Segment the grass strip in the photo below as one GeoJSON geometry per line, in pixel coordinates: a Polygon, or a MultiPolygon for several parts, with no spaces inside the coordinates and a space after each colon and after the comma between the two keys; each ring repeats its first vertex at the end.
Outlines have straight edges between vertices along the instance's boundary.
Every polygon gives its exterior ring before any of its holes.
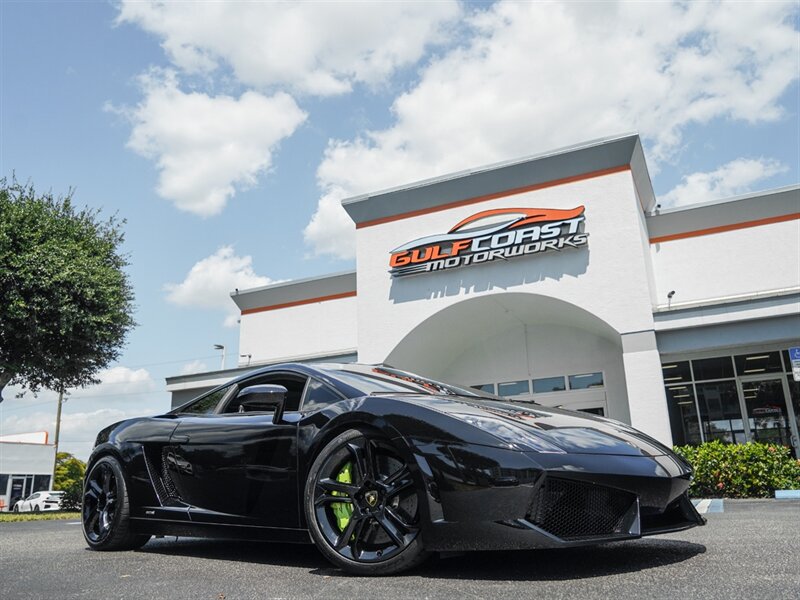
{"type": "Polygon", "coordinates": [[[68,512],[54,511],[52,512],[41,512],[37,513],[29,512],[20,513],[6,512],[0,512],[0,523],[11,522],[34,521],[59,520],[80,520],[81,516],[79,512],[68,512]]]}

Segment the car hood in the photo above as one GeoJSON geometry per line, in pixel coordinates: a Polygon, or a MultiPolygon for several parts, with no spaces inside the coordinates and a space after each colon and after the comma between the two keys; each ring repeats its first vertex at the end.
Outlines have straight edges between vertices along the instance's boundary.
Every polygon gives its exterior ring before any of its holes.
{"type": "Polygon", "coordinates": [[[660,456],[672,453],[670,449],[645,434],[617,421],[585,413],[547,407],[531,403],[517,403],[448,396],[418,396],[404,399],[469,423],[511,445],[524,446],[526,434],[531,440],[531,447],[536,447],[541,440],[565,452],[583,454],[596,454],[638,456],[660,456]]]}

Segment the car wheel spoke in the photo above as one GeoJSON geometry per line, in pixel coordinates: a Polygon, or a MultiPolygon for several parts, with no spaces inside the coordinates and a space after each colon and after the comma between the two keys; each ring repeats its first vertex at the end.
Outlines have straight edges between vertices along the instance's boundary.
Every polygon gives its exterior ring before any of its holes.
{"type": "Polygon", "coordinates": [[[387,497],[391,498],[398,495],[401,492],[413,486],[413,480],[409,469],[405,466],[390,476],[384,483],[386,487],[386,493],[387,497]]]}
{"type": "Polygon", "coordinates": [[[347,495],[348,496],[353,496],[358,491],[359,487],[327,478],[319,481],[317,485],[325,491],[328,492],[335,492],[347,495]]]}
{"type": "Polygon", "coordinates": [[[357,525],[363,519],[360,517],[351,516],[347,525],[338,537],[333,547],[338,551],[340,551],[348,545],[357,525]]]}
{"type": "Polygon", "coordinates": [[[379,524],[396,546],[401,547],[405,545],[405,542],[403,534],[400,530],[385,514],[376,515],[376,519],[379,524]]]}
{"type": "Polygon", "coordinates": [[[315,505],[319,506],[323,504],[335,502],[343,502],[352,503],[352,500],[350,498],[343,496],[337,496],[329,494],[323,494],[318,496],[315,500],[315,505]]]}
{"type": "Polygon", "coordinates": [[[104,466],[102,476],[102,491],[107,494],[109,493],[110,489],[110,483],[112,474],[108,467],[104,466]]]}
{"type": "Polygon", "coordinates": [[[99,531],[96,530],[96,526],[98,523],[100,514],[98,510],[94,510],[88,520],[86,526],[87,531],[92,533],[99,534],[99,531]]]}
{"type": "Polygon", "coordinates": [[[393,508],[388,506],[384,508],[386,514],[402,531],[405,534],[415,531],[416,527],[410,523],[393,508]]]}
{"type": "Polygon", "coordinates": [[[353,557],[357,559],[360,558],[365,541],[365,532],[368,531],[368,526],[369,519],[363,518],[364,519],[359,519],[353,532],[351,548],[353,557]]]}
{"type": "Polygon", "coordinates": [[[362,485],[366,480],[376,480],[376,473],[373,448],[372,443],[368,438],[363,437],[358,440],[348,444],[348,448],[353,456],[361,479],[362,485]]]}
{"type": "Polygon", "coordinates": [[[89,482],[89,486],[91,489],[93,493],[94,491],[93,497],[97,498],[102,493],[102,489],[95,479],[91,479],[89,482]]]}

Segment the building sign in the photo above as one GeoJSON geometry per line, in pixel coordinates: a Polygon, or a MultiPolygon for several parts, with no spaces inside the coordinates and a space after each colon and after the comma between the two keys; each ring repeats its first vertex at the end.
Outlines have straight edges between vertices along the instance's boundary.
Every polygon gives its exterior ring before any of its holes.
{"type": "Polygon", "coordinates": [[[789,354],[793,375],[793,380],[796,382],[800,382],[800,347],[790,347],[789,350],[789,354]]]}
{"type": "Polygon", "coordinates": [[[580,247],[588,243],[588,234],[582,231],[582,224],[585,220],[583,205],[572,209],[507,208],[482,211],[459,222],[446,233],[417,239],[392,250],[390,256],[390,274],[395,277],[438,271],[541,253],[546,251],[580,247]]]}

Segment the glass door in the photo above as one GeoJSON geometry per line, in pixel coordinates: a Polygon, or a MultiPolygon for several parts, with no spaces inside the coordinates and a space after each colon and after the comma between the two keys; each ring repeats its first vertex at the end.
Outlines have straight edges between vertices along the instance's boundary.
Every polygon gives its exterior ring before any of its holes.
{"type": "Polygon", "coordinates": [[[788,402],[784,377],[741,378],[740,384],[750,432],[750,439],[760,442],[778,444],[790,447],[795,446],[797,441],[797,425],[788,402]]]}

